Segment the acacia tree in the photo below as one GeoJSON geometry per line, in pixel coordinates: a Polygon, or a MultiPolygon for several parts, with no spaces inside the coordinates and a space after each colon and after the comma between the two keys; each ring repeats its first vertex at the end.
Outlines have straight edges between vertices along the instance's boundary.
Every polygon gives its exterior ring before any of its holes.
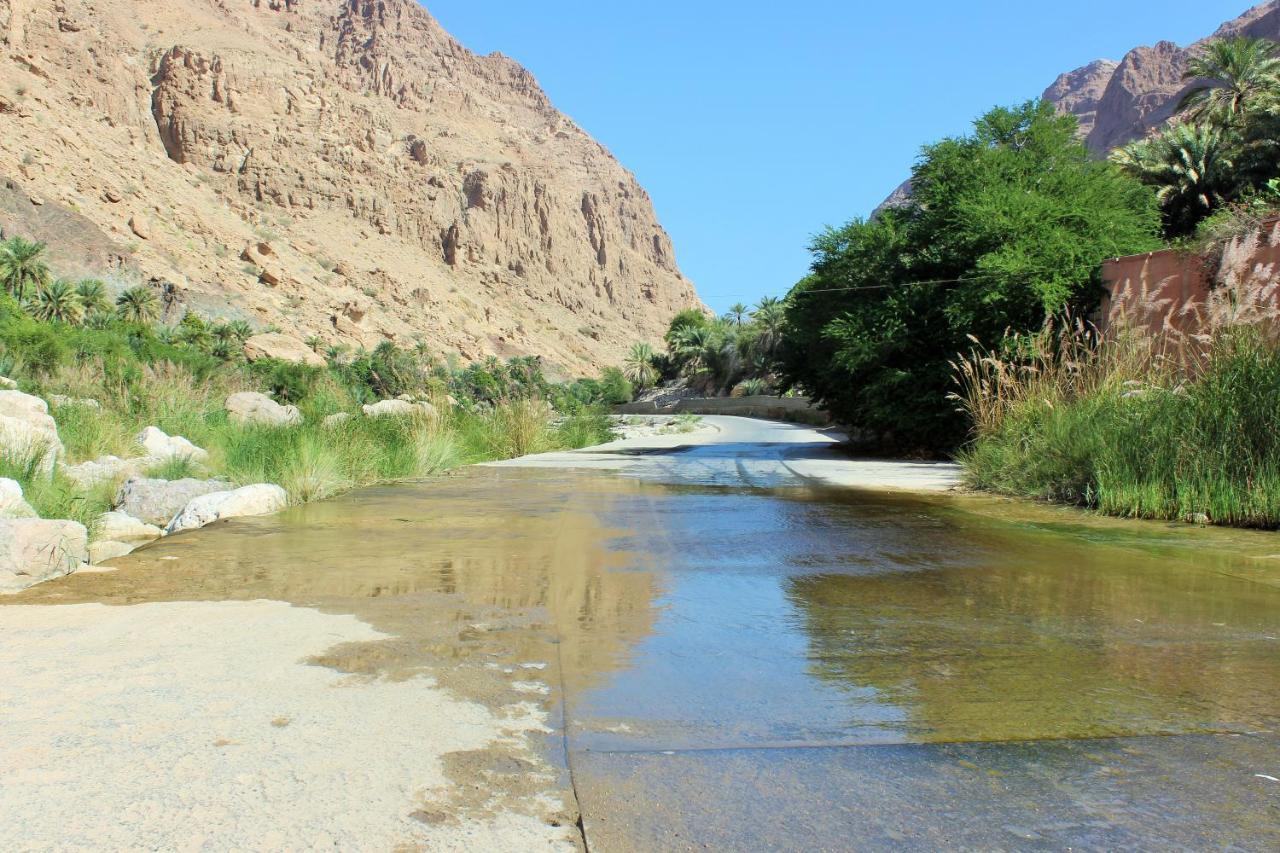
{"type": "Polygon", "coordinates": [[[950,360],[971,345],[969,336],[992,348],[1009,332],[1024,333],[1039,329],[1047,316],[1071,306],[1085,313],[1098,303],[1102,259],[1158,248],[1159,213],[1153,191],[1109,163],[1094,160],[1075,136],[1076,120],[1040,101],[992,110],[975,122],[973,133],[926,146],[912,177],[913,197],[903,206],[822,234],[812,243],[812,274],[795,287],[787,301],[780,356],[785,381],[808,392],[842,421],[902,450],[946,450],[962,441],[966,426],[946,397],[951,388],[950,360]]]}

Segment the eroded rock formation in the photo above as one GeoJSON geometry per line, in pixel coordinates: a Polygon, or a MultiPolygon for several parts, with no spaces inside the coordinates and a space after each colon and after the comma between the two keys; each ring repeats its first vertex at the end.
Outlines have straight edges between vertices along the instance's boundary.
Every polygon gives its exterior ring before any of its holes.
{"type": "MultiPolygon", "coordinates": [[[[1081,118],[1081,132],[1091,150],[1101,155],[1142,136],[1167,121],[1191,83],[1183,80],[1189,59],[1209,38],[1184,48],[1167,41],[1133,49],[1119,62],[1100,60],[1060,76],[1044,94],[1044,98],[1081,118]]],[[[1280,40],[1280,0],[1270,0],[1253,8],[1238,18],[1224,24],[1210,38],[1244,35],[1280,40]]]]}
{"type": "Polygon", "coordinates": [[[643,188],[608,152],[553,106],[528,71],[502,55],[477,56],[452,39],[415,0],[0,0],[0,157],[25,192],[81,216],[114,243],[114,268],[164,289],[171,318],[185,309],[279,326],[293,335],[364,346],[417,340],[470,357],[538,353],[571,370],[617,361],[633,340],[657,338],[674,312],[699,303],[643,188]]]}

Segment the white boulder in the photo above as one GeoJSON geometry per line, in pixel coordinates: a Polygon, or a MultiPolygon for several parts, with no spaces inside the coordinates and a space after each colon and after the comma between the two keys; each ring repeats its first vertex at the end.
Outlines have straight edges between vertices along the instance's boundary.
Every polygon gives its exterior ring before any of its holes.
{"type": "Polygon", "coordinates": [[[117,510],[149,524],[165,525],[197,497],[227,490],[231,487],[226,481],[188,478],[172,481],[151,478],[135,477],[124,482],[116,497],[114,505],[117,510]]]}
{"type": "Polygon", "coordinates": [[[331,429],[337,427],[351,419],[352,415],[347,412],[339,412],[327,416],[323,419],[322,424],[326,429],[331,429]]]}
{"type": "Polygon", "coordinates": [[[12,457],[25,458],[39,456],[39,469],[47,475],[51,475],[57,459],[65,450],[58,436],[55,420],[49,415],[47,403],[40,398],[14,390],[0,390],[0,452],[12,457]]]}
{"type": "Polygon", "coordinates": [[[88,532],[82,524],[67,520],[8,519],[0,521],[0,593],[14,593],[38,583],[74,572],[85,562],[88,556],[88,532]]]}
{"type": "Polygon", "coordinates": [[[290,405],[281,405],[266,395],[258,392],[239,392],[228,397],[225,404],[231,422],[242,425],[291,426],[301,424],[303,419],[297,407],[290,405]]]}
{"type": "MultiPolygon", "coordinates": [[[[287,362],[304,364],[315,367],[326,367],[326,360],[299,339],[283,333],[265,333],[250,337],[244,343],[243,349],[246,359],[251,362],[266,358],[272,358],[287,362]]],[[[273,274],[271,278],[280,278],[273,274]]],[[[264,267],[264,272],[269,268],[264,267]]]]}
{"type": "Polygon", "coordinates": [[[101,515],[96,528],[99,539],[132,544],[136,546],[161,538],[162,532],[158,526],[146,523],[124,512],[114,511],[101,515]]]}
{"type": "Polygon", "coordinates": [[[135,546],[131,544],[112,540],[98,540],[88,545],[88,561],[95,566],[112,559],[125,556],[135,550],[135,546]]]}
{"type": "Polygon", "coordinates": [[[20,482],[7,478],[0,478],[0,518],[10,519],[39,517],[35,511],[24,498],[24,494],[20,482]]]}
{"type": "Polygon", "coordinates": [[[61,472],[78,487],[82,489],[87,489],[100,482],[114,480],[128,476],[137,476],[146,468],[160,460],[144,457],[125,459],[110,455],[75,465],[61,465],[61,472]]]}
{"type": "Polygon", "coordinates": [[[164,461],[175,458],[184,459],[201,463],[208,461],[208,453],[182,436],[169,436],[157,427],[149,425],[136,437],[136,441],[154,461],[164,461]]]}
{"type": "Polygon", "coordinates": [[[169,524],[165,530],[166,535],[199,528],[220,520],[237,517],[264,515],[279,511],[287,506],[288,500],[285,490],[275,484],[256,484],[229,491],[212,493],[193,499],[169,524]]]}
{"type": "Polygon", "coordinates": [[[390,399],[363,406],[362,410],[367,417],[405,417],[417,415],[435,415],[435,408],[428,402],[411,402],[399,399],[390,399]]]}

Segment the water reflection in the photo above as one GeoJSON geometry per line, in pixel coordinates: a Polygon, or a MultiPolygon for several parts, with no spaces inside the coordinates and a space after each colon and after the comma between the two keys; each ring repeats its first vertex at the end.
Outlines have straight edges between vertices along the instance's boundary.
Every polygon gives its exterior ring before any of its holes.
{"type": "Polygon", "coordinates": [[[93,600],[113,604],[164,601],[271,599],[357,615],[400,640],[344,665],[401,674],[439,658],[500,657],[505,661],[560,661],[594,677],[625,665],[629,648],[652,630],[658,581],[653,572],[617,570],[645,562],[626,551],[627,532],[605,527],[601,515],[622,498],[643,501],[648,485],[625,479],[476,469],[444,480],[370,490],[263,519],[245,519],[160,542],[115,563],[119,571],[107,574],[82,574],[31,589],[14,603],[64,603],[93,600]]]}
{"type": "MultiPolygon", "coordinates": [[[[785,585],[810,640],[810,672],[830,684],[876,690],[883,698],[909,710],[904,732],[911,740],[985,740],[1253,729],[1274,724],[1280,704],[1280,596],[1272,586],[1244,581],[1222,568],[1249,560],[1230,553],[1206,554],[1130,537],[1118,548],[1087,526],[1069,532],[996,521],[939,507],[932,512],[950,528],[946,538],[911,539],[912,549],[929,571],[852,571],[792,576],[785,585]]],[[[897,537],[874,537],[887,552],[895,550],[897,537]]],[[[859,509],[848,507],[848,523],[861,530],[859,509]]]]}
{"type": "Polygon", "coordinates": [[[552,685],[566,684],[570,724],[589,746],[615,748],[735,745],[756,743],[987,740],[1250,729],[1274,725],[1280,704],[1280,565],[1248,556],[1263,539],[1084,520],[1075,514],[966,502],[857,496],[844,492],[664,486],[607,474],[480,469],[438,482],[372,490],[270,518],[242,521],[167,540],[119,562],[115,574],[79,575],[31,589],[12,603],[275,599],[359,616],[397,639],[335,651],[320,662],[352,671],[401,676],[426,671],[479,698],[491,698],[493,667],[519,681],[525,663],[552,685]]]}

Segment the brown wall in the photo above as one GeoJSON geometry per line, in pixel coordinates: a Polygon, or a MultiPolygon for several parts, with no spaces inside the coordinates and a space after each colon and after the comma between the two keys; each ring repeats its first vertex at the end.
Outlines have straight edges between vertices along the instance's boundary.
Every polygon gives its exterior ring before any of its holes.
{"type": "MultiPolygon", "coordinates": [[[[1191,334],[1202,330],[1205,306],[1215,288],[1234,285],[1250,289],[1257,295],[1259,288],[1276,281],[1280,263],[1280,219],[1264,223],[1254,232],[1231,240],[1224,248],[1220,258],[1207,258],[1177,250],[1166,250],[1104,261],[1102,274],[1106,291],[1098,318],[1099,329],[1104,332],[1122,326],[1160,334],[1172,331],[1191,334]]],[[[1274,297],[1267,293],[1266,300],[1274,303],[1274,297]]]]}
{"type": "Polygon", "coordinates": [[[1158,334],[1172,329],[1193,334],[1199,324],[1198,315],[1192,306],[1203,305],[1208,297],[1211,279],[1204,258],[1175,250],[1164,250],[1158,252],[1109,260],[1103,264],[1103,278],[1107,293],[1103,298],[1098,325],[1103,332],[1122,326],[1158,334]]]}

